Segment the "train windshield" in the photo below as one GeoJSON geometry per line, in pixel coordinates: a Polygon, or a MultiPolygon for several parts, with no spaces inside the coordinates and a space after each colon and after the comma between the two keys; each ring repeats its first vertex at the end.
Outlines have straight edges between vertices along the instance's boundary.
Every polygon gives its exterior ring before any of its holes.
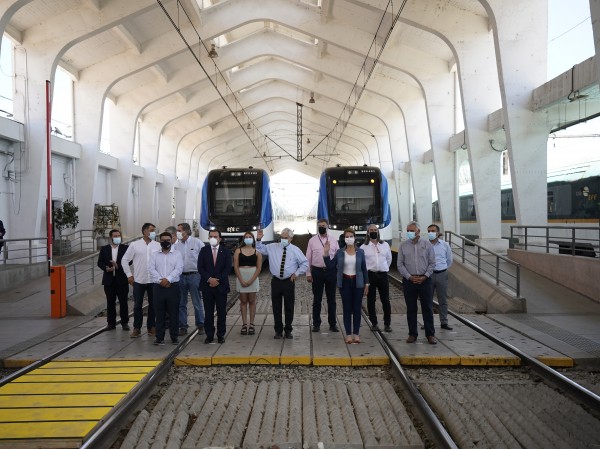
{"type": "Polygon", "coordinates": [[[377,177],[343,179],[343,177],[338,177],[332,180],[332,208],[331,213],[341,220],[345,218],[360,217],[366,222],[375,223],[382,221],[382,211],[380,195],[380,186],[377,177]]]}
{"type": "Polygon", "coordinates": [[[260,222],[260,196],[262,180],[259,176],[245,173],[241,171],[232,171],[222,173],[210,181],[212,185],[210,203],[210,220],[217,225],[221,224],[226,225],[232,222],[243,224],[251,224],[260,222]]]}

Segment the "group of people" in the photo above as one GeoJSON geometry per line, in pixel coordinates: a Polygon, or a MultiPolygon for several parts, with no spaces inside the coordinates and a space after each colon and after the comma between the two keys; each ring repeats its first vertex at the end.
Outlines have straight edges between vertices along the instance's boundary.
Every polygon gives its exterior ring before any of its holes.
{"type": "MultiPolygon", "coordinates": [[[[354,229],[345,229],[341,246],[330,234],[327,219],[318,219],[317,232],[309,241],[305,255],[292,241],[295,233],[289,228],[282,229],[280,242],[262,243],[263,231],[244,233],[242,242],[233,254],[222,244],[220,230],[210,230],[208,246],[191,235],[190,224],[184,223],[166,229],[156,242],[155,225],[146,222],[142,228],[142,238],[128,245],[122,243],[120,230],[110,230],[110,243],[101,249],[97,265],[104,273],[102,282],[107,300],[107,329],[116,329],[116,301],[119,300],[121,325],[124,330],[130,330],[127,301],[129,286],[133,286],[134,312],[132,338],[140,337],[143,320],[143,297],[148,295],[147,332],[155,338],[154,344],[163,346],[167,327],[173,345],[188,331],[188,293],[193,301],[195,324],[200,334],[206,333],[205,343],[225,342],[227,294],[230,290],[229,275],[233,267],[238,293],[240,294],[241,335],[255,335],[256,296],[264,257],[268,258],[275,339],[293,338],[293,327],[296,279],[305,274],[313,294],[312,317],[312,332],[320,332],[323,292],[327,300],[327,317],[330,332],[338,332],[336,309],[336,288],[340,290],[346,344],[360,343],[362,298],[367,295],[367,308],[372,330],[380,330],[376,310],[377,291],[383,308],[383,331],[392,332],[388,274],[392,259],[391,247],[380,238],[379,230],[375,224],[368,225],[366,241],[359,248],[354,229]],[[216,327],[214,321],[215,309],[217,316],[216,327]]],[[[432,304],[433,292],[437,291],[442,329],[452,330],[447,321],[447,297],[448,269],[452,262],[452,254],[447,243],[440,239],[440,228],[434,224],[428,226],[428,238],[422,240],[418,223],[410,222],[407,227],[407,238],[400,246],[398,254],[398,270],[402,276],[409,331],[408,344],[417,340],[417,299],[421,302],[425,333],[429,344],[436,344],[432,304]]]]}
{"type": "Polygon", "coordinates": [[[200,334],[206,333],[205,343],[213,343],[215,334],[219,343],[223,343],[226,330],[226,302],[229,289],[229,276],[232,266],[231,252],[221,244],[221,232],[213,229],[209,234],[209,246],[192,236],[189,224],[181,223],[175,228],[169,228],[159,235],[159,241],[156,241],[156,226],[146,222],[142,227],[142,238],[128,245],[123,244],[120,231],[114,229],[109,232],[110,243],[100,250],[97,265],[104,272],[102,281],[107,299],[107,329],[116,329],[116,301],[119,301],[121,325],[124,330],[130,330],[127,300],[130,284],[133,288],[134,306],[133,329],[130,335],[134,339],[140,336],[143,323],[143,300],[146,293],[148,298],[148,307],[146,324],[148,334],[155,337],[154,345],[164,345],[167,323],[171,343],[178,344],[178,337],[187,333],[188,325],[187,307],[189,293],[194,309],[195,324],[200,334]],[[217,309],[217,323],[215,329],[214,316],[217,309]]]}

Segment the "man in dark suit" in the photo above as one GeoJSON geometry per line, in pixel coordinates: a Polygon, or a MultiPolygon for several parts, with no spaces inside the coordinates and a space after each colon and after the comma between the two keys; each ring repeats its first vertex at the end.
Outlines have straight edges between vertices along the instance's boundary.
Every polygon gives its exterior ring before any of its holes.
{"type": "Polygon", "coordinates": [[[206,334],[205,343],[213,343],[215,331],[214,320],[214,311],[216,305],[217,317],[217,328],[216,332],[219,344],[226,342],[224,337],[226,330],[226,309],[227,295],[230,290],[229,277],[232,267],[232,258],[230,250],[221,245],[221,231],[212,229],[209,233],[209,246],[204,246],[200,251],[198,259],[198,271],[201,276],[201,286],[205,315],[204,327],[206,334]]]}
{"type": "Polygon", "coordinates": [[[119,300],[121,323],[123,330],[129,330],[128,304],[127,304],[129,288],[128,280],[121,264],[123,256],[128,249],[128,245],[121,243],[121,234],[119,230],[114,229],[110,231],[109,236],[111,243],[101,248],[98,259],[97,266],[104,271],[102,282],[107,300],[107,329],[111,330],[116,328],[116,300],[119,300]]]}
{"type": "MultiPolygon", "coordinates": [[[[6,231],[4,227],[3,223],[0,219],[0,240],[3,239],[6,232],[6,231]]],[[[4,244],[4,242],[0,242],[0,251],[1,251],[4,244]]]]}

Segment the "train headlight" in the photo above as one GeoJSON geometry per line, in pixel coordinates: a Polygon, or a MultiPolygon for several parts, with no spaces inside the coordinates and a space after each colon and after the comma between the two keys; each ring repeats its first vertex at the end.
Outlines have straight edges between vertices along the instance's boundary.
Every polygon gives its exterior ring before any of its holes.
{"type": "Polygon", "coordinates": [[[333,229],[337,229],[337,225],[333,225],[332,227],[333,229]]]}
{"type": "Polygon", "coordinates": [[[373,180],[372,178],[370,181],[371,184],[374,184],[375,182],[374,178],[373,180]]]}
{"type": "Polygon", "coordinates": [[[255,226],[254,225],[252,229],[254,230],[257,230],[257,227],[255,226]]]}
{"type": "Polygon", "coordinates": [[[337,184],[337,180],[334,179],[332,182],[333,184],[337,184]]]}

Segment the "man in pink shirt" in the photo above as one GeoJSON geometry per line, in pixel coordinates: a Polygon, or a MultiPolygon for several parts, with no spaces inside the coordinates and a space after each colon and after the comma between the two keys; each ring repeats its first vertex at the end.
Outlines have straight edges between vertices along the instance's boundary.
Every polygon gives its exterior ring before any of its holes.
{"type": "Polygon", "coordinates": [[[339,247],[337,239],[330,237],[328,230],[328,223],[327,219],[322,218],[317,221],[317,227],[318,233],[309,240],[306,255],[309,267],[306,274],[308,282],[312,284],[312,289],[314,297],[313,302],[313,332],[320,332],[321,320],[321,307],[323,292],[324,289],[327,298],[328,316],[329,328],[331,332],[340,332],[337,326],[336,311],[336,269],[329,270],[325,267],[324,258],[324,248],[326,241],[330,243],[329,257],[333,259],[339,247]]]}

